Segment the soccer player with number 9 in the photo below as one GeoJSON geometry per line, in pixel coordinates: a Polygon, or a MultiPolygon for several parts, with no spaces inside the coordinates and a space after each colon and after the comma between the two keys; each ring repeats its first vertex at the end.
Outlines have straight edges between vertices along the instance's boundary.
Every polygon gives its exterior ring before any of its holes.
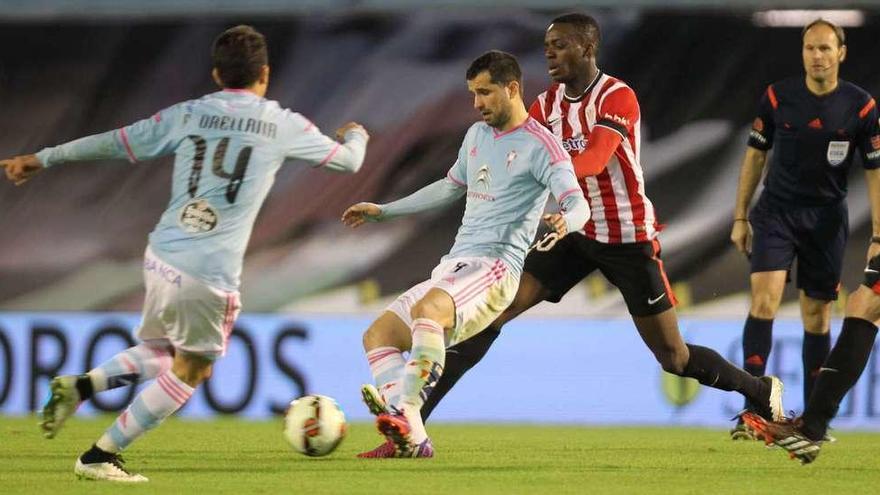
{"type": "Polygon", "coordinates": [[[80,139],[32,154],[1,161],[8,179],[19,185],[40,171],[66,162],[124,158],[133,163],[171,154],[175,155],[170,202],[149,239],[143,265],[146,293],[141,323],[135,334],[143,342],[120,353],[86,374],[56,377],[51,383],[51,396],[43,410],[41,426],[46,437],[52,439],[79,404],[98,392],[128,384],[154,379],[89,450],[76,459],[75,472],[81,478],[140,483],[148,479],[125,469],[118,453],[185,404],[198,386],[210,376],[214,361],[225,354],[227,341],[240,309],[238,286],[244,254],[257,214],[283,161],[293,157],[333,171],[353,173],[361,168],[369,136],[362,126],[350,122],[336,132],[342,144],[322,134],[308,119],[265,98],[270,75],[265,37],[250,26],[236,26],[222,33],[213,43],[213,78],[222,90],[171,106],[146,119],[118,129],[80,139]]]}

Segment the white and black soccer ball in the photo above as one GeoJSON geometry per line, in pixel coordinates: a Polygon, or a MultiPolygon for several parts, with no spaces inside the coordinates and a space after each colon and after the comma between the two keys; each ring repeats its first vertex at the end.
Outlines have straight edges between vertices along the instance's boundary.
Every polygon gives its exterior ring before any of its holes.
{"type": "Polygon", "coordinates": [[[306,395],[291,402],[284,419],[284,436],[293,449],[305,455],[315,457],[328,455],[341,443],[347,433],[347,425],[345,415],[334,398],[321,395],[306,395]]]}

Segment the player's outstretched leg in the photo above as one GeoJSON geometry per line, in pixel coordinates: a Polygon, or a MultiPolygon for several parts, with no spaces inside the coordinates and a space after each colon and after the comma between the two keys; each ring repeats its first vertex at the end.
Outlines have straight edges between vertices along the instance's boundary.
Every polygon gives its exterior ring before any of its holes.
{"type": "Polygon", "coordinates": [[[45,438],[54,438],[65,422],[77,409],[82,402],[91,398],[95,393],[155,378],[160,373],[168,370],[173,360],[171,346],[164,340],[144,342],[118,353],[106,362],[82,375],[67,375],[55,377],[50,384],[50,396],[41,413],[42,418],[39,424],[45,438]]]}
{"type": "Polygon", "coordinates": [[[693,378],[704,385],[727,391],[738,391],[749,401],[756,412],[771,421],[783,420],[784,416],[782,397],[783,386],[781,381],[774,377],[754,377],[729,362],[712,349],[692,344],[685,344],[679,332],[675,310],[671,308],[656,315],[637,317],[633,318],[641,336],[665,371],[680,376],[693,378]]]}
{"type": "Polygon", "coordinates": [[[131,472],[123,467],[120,453],[133,442],[160,424],[185,404],[192,395],[196,387],[209,377],[212,369],[212,361],[203,357],[177,352],[172,369],[158,376],[156,380],[141,391],[129,406],[104,433],[93,446],[77,459],[74,470],[78,477],[87,479],[126,482],[139,482],[148,481],[145,477],[131,472]]]}
{"type": "Polygon", "coordinates": [[[372,414],[377,416],[390,411],[389,407],[397,404],[402,390],[403,375],[406,362],[400,349],[409,349],[411,345],[410,329],[408,324],[392,311],[385,311],[368,329],[364,335],[364,347],[367,359],[375,385],[363,385],[361,392],[362,398],[372,414]]]}
{"type": "MultiPolygon", "coordinates": [[[[411,347],[411,329],[395,312],[386,311],[376,320],[364,334],[364,346],[366,355],[376,386],[366,384],[361,387],[361,396],[370,413],[376,416],[399,411],[393,406],[398,402],[402,387],[405,362],[400,349],[411,347]]],[[[371,450],[357,454],[358,458],[390,458],[397,457],[397,450],[394,443],[387,439],[382,444],[371,450]]]]}
{"type": "MultiPolygon", "coordinates": [[[[412,350],[404,371],[403,390],[399,405],[400,414],[383,414],[378,417],[377,424],[378,430],[396,445],[399,457],[433,457],[433,448],[421,419],[421,407],[434,384],[442,374],[445,357],[445,342],[443,326],[432,318],[418,317],[413,320],[412,341],[412,350]]],[[[414,316],[420,312],[418,303],[413,310],[414,316]]]]}

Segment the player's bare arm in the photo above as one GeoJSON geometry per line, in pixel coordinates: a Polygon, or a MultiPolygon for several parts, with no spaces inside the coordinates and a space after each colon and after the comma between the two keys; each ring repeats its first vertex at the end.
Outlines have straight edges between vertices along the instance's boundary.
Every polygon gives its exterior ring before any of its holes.
{"type": "Polygon", "coordinates": [[[7,179],[17,185],[21,185],[43,169],[43,165],[39,161],[33,153],[26,155],[21,155],[5,160],[0,160],[0,165],[4,168],[7,179]]]}
{"type": "Polygon", "coordinates": [[[366,202],[361,202],[350,207],[343,213],[342,222],[347,226],[354,228],[359,227],[367,221],[376,220],[381,214],[381,210],[377,204],[366,202]]]}
{"type": "Polygon", "coordinates": [[[737,192],[733,224],[730,237],[731,241],[740,253],[747,255],[751,252],[751,244],[752,232],[748,220],[749,205],[762,175],[767,159],[767,152],[753,147],[749,146],[743,159],[737,192]]]}

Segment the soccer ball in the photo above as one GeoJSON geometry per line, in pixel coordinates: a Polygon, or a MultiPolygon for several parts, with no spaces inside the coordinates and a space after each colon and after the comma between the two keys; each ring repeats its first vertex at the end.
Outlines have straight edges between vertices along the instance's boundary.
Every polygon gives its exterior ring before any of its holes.
{"type": "Polygon", "coordinates": [[[323,456],[331,453],[343,440],[347,431],[347,425],[344,413],[334,399],[324,395],[306,395],[291,402],[284,419],[284,437],[295,450],[305,455],[314,457],[323,456]]]}

